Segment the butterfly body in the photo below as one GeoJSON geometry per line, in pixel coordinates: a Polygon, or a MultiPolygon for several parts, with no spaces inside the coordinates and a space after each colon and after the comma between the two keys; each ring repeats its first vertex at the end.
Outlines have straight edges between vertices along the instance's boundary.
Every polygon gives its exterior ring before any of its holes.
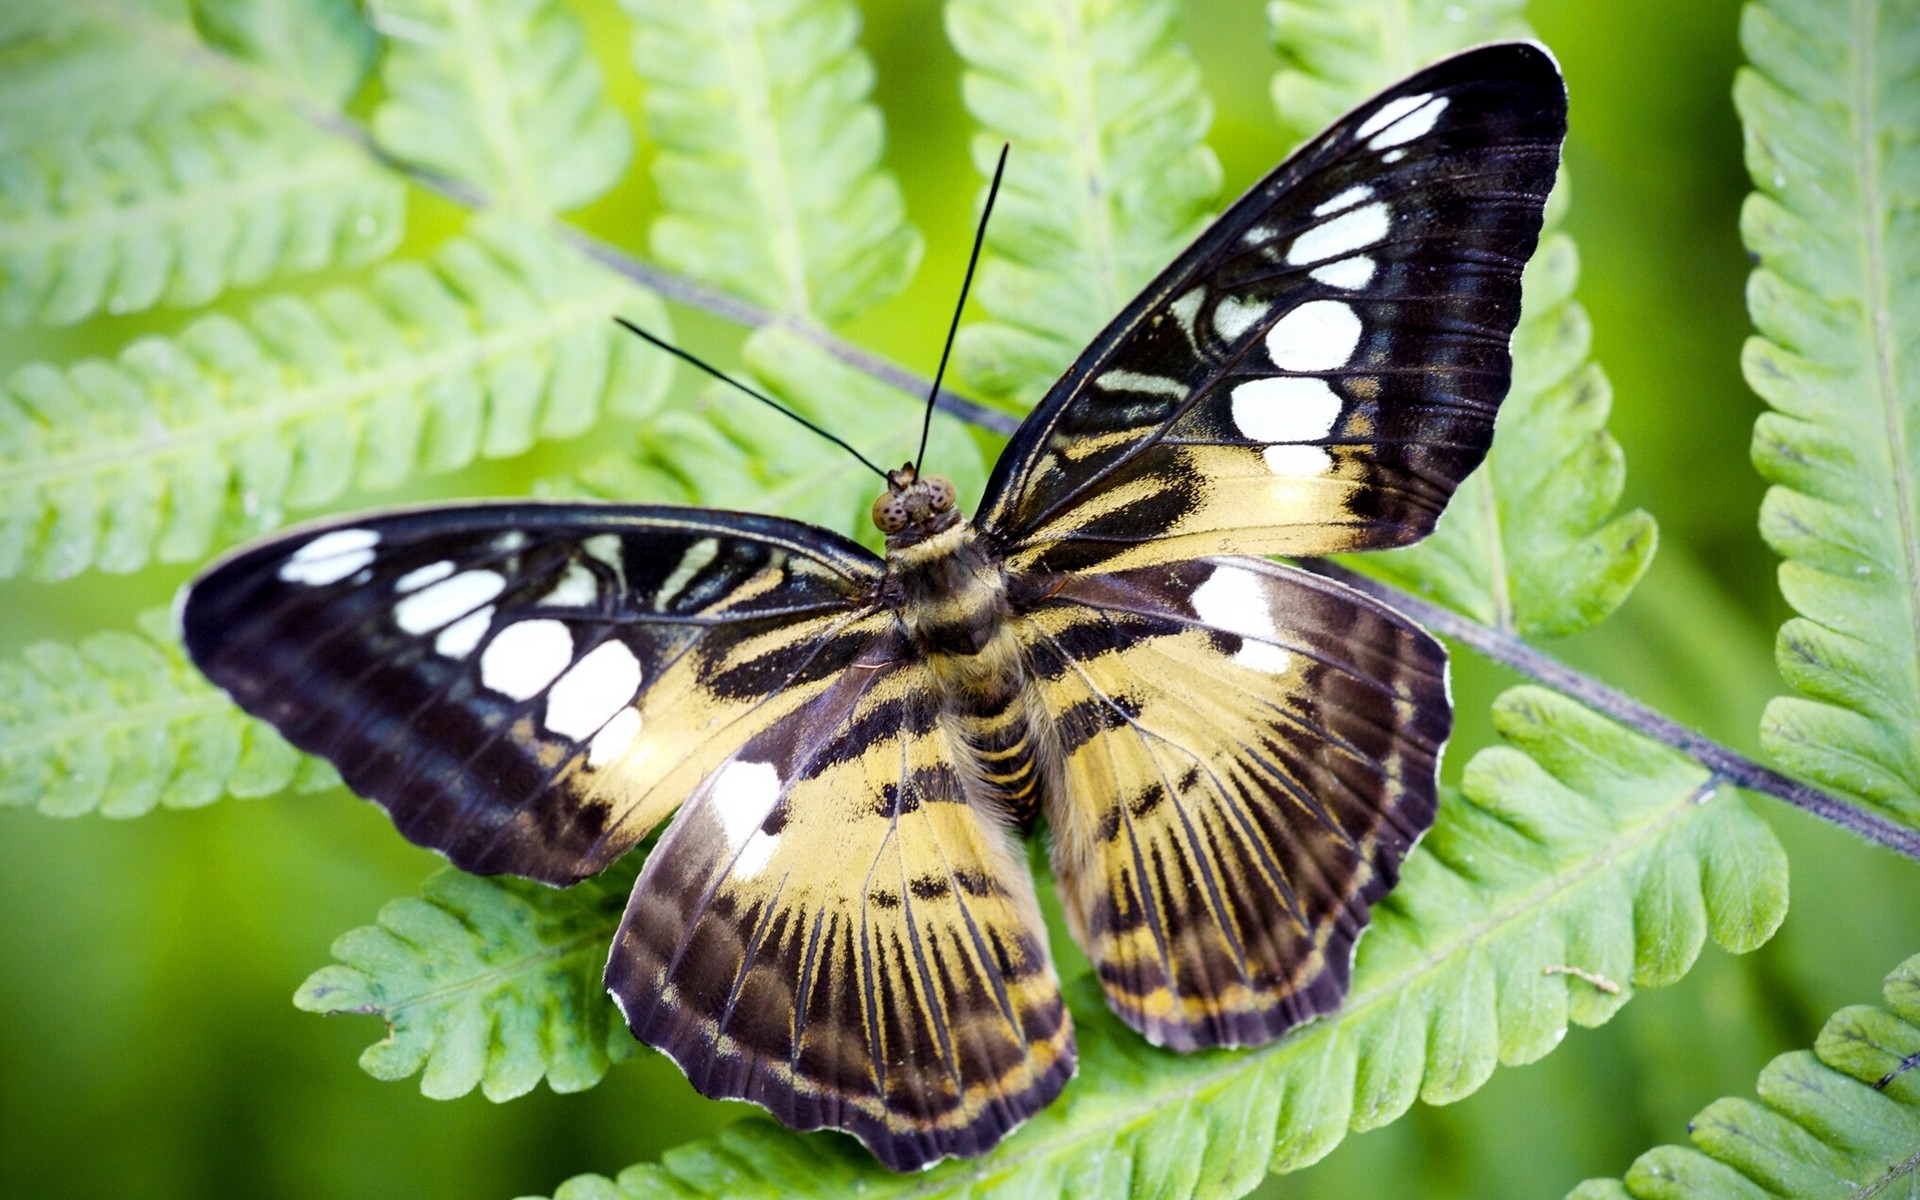
{"type": "Polygon", "coordinates": [[[897,1171],[985,1151],[1062,1092],[1074,1070],[1075,1044],[1020,835],[1045,823],[1055,890],[1114,1012],[1153,1043],[1178,1049],[1261,1044],[1340,1004],[1369,914],[1436,813],[1438,757],[1452,726],[1444,649],[1400,614],[1360,593],[1254,554],[1323,554],[1404,545],[1428,534],[1453,491],[1485,456],[1512,370],[1508,345],[1565,129],[1565,92],[1550,55],[1508,43],[1447,59],[1361,104],[1253,187],[1111,322],[1033,411],[1004,450],[970,522],[947,481],[903,467],[874,507],[884,558],[834,532],[775,517],[648,504],[471,503],[333,519],[238,550],[196,580],[181,612],[187,651],[208,676],[390,813],[401,832],[469,869],[568,884],[606,868],[662,824],[611,946],[604,980],[636,1037],[670,1054],[704,1094],[754,1100],[794,1129],[844,1128],[897,1171]]]}

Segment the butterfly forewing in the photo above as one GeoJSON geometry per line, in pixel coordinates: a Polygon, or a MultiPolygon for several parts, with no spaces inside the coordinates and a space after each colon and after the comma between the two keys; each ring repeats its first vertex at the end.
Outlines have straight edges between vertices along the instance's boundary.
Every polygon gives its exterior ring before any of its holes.
{"type": "Polygon", "coordinates": [[[1450,727],[1443,649],[1409,621],[1350,589],[1265,560],[1218,558],[1069,580],[1022,623],[1065,758],[1065,791],[1048,806],[1055,872],[1066,911],[1117,1013],[1156,1042],[1184,1048],[1265,1043],[1301,1021],[1334,1008],[1346,992],[1351,954],[1372,903],[1393,886],[1401,859],[1434,819],[1437,761],[1450,727]]]}
{"type": "Polygon", "coordinates": [[[1550,57],[1538,47],[1511,43],[1469,52],[1416,75],[1354,110],[1254,187],[1112,323],[1042,401],[997,465],[981,509],[981,525],[1009,548],[1009,565],[1042,570],[1109,569],[1220,552],[1317,554],[1406,544],[1429,533],[1455,486],[1484,458],[1510,375],[1509,338],[1519,316],[1521,271],[1535,245],[1565,130],[1565,90],[1550,57]]]}
{"type": "Polygon", "coordinates": [[[607,981],[637,1036],[671,1053],[703,1094],[756,1100],[793,1128],[847,1128],[897,1171],[918,1168],[947,1155],[979,1153],[1056,1096],[1073,1070],[1072,1040],[1026,863],[1010,831],[969,799],[940,717],[941,700],[928,671],[897,638],[876,643],[834,686],[755,737],[719,768],[675,820],[647,862],[610,955],[607,981]]]}
{"type": "Polygon", "coordinates": [[[349,786],[386,807],[403,833],[470,870],[569,883],[602,869],[664,817],[728,751],[833,680],[890,621],[872,610],[880,563],[856,544],[793,522],[700,510],[559,504],[479,504],[386,514],[294,531],[223,561],[195,583],[182,614],[188,653],[208,676],[299,746],[335,762],[349,786]]]}

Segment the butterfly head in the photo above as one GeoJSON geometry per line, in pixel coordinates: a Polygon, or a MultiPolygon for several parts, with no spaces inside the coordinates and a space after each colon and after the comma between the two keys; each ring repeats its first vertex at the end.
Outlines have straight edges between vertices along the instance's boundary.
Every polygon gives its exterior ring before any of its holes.
{"type": "Polygon", "coordinates": [[[898,469],[887,472],[888,490],[875,500],[872,511],[872,518],[876,526],[891,539],[904,534],[915,540],[945,530],[958,520],[959,514],[955,508],[956,490],[950,479],[940,475],[920,475],[913,464],[909,463],[898,469]]]}

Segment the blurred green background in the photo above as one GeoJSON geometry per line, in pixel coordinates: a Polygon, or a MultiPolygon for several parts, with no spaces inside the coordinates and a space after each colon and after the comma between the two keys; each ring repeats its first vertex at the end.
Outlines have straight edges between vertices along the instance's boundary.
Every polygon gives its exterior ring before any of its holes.
{"type": "MultiPolygon", "coordinates": [[[[747,1112],[697,1098],[663,1057],[641,1053],[583,1095],[430,1102],[410,1082],[376,1083],[354,1064],[378,1023],[297,1013],[288,998],[338,933],[369,920],[384,900],[411,892],[439,860],[404,843],[374,808],[337,792],[108,821],[0,811],[0,1194],[25,1197],[501,1197],[546,1190],[578,1171],[613,1172],[747,1112]]],[[[1755,401],[1738,374],[1747,263],[1735,226],[1746,183],[1729,89],[1738,58],[1733,1],[1542,0],[1528,14],[1564,63],[1573,95],[1571,228],[1584,256],[1580,294],[1596,324],[1595,354],[1616,388],[1613,431],[1628,453],[1628,505],[1650,508],[1663,526],[1660,558],[1619,616],[1553,652],[1749,753],[1761,707],[1777,688],[1770,642],[1786,612],[1754,524],[1762,487],[1746,461],[1755,401]]],[[[1606,1028],[1576,1031],[1541,1064],[1500,1071],[1480,1094],[1447,1109],[1418,1108],[1388,1129],[1355,1137],[1315,1169],[1267,1182],[1260,1195],[1556,1196],[1587,1175],[1620,1173],[1648,1145],[1684,1138],[1686,1118],[1719,1094],[1750,1094],[1757,1071],[1774,1053],[1808,1044],[1834,1008],[1876,999],[1882,975],[1913,950],[1920,870],[1768,801],[1760,801],[1791,853],[1793,909],[1777,939],[1739,960],[1711,946],[1683,984],[1642,995],[1606,1028]]],[[[964,255],[976,188],[954,58],[932,0],[863,0],[893,168],[931,245],[914,287],[851,327],[853,338],[921,371],[931,369],[964,255]]],[[[1271,116],[1264,12],[1254,0],[1189,0],[1185,29],[1218,109],[1212,138],[1233,194],[1285,152],[1271,116]]],[[[0,655],[43,637],[70,641],[166,602],[189,572],[159,567],[135,576],[0,584],[0,655]]],[[[177,329],[188,314],[158,313],[0,335],[0,369],[113,352],[139,333],[177,329]]],[[[609,422],[587,438],[416,486],[407,495],[505,494],[618,442],[623,427],[609,422]]],[[[1486,704],[1511,678],[1469,659],[1455,684],[1464,733],[1448,758],[1452,773],[1487,736],[1486,704]]],[[[580,217],[598,235],[639,248],[649,199],[644,169],[580,217]]],[[[583,3],[598,55],[628,113],[637,111],[622,22],[610,3],[583,3]]],[[[426,248],[458,226],[460,212],[419,192],[411,198],[407,251],[426,248]]],[[[695,346],[724,355],[732,335],[720,324],[682,311],[678,327],[695,346]]],[[[234,312],[258,297],[242,290],[218,306],[234,312]]]]}

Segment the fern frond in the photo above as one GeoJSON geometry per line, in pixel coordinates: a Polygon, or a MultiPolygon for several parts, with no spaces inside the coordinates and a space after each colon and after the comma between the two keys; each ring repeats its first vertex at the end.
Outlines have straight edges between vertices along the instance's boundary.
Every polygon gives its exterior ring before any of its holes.
{"type": "Polygon", "coordinates": [[[1283,65],[1270,85],[1279,121],[1291,144],[1299,145],[1362,99],[1448,54],[1484,42],[1533,36],[1522,18],[1525,0],[1395,0],[1269,0],[1267,10],[1274,48],[1283,65]]]}
{"type": "Polygon", "coordinates": [[[1920,16],[1911,5],[1863,3],[1836,10],[1815,0],[1768,0],[1745,9],[1741,38],[1749,60],[1734,88],[1755,188],[1742,212],[1742,237],[1760,263],[1749,283],[1748,302],[1757,332],[1742,355],[1747,381],[1774,409],[1756,421],[1752,459],[1772,486],[1761,509],[1760,532],[1785,561],[1778,572],[1782,593],[1799,615],[1780,629],[1775,652],[1782,675],[1801,695],[1773,699],[1762,721],[1762,745],[1789,771],[1855,796],[1906,824],[1920,824],[1920,361],[1920,229],[1913,220],[1914,184],[1920,161],[1920,16]]]}
{"type": "Polygon", "coordinates": [[[378,41],[357,0],[191,0],[193,24],[204,42],[233,57],[270,70],[282,84],[330,109],[339,107],[358,89],[372,64],[378,41]]]}
{"type": "Polygon", "coordinates": [[[124,573],[149,562],[198,560],[211,546],[276,526],[286,510],[319,507],[351,487],[390,488],[422,470],[444,470],[522,452],[537,439],[578,435],[609,405],[638,416],[658,400],[670,361],[618,330],[608,315],[619,311],[660,329],[667,319],[657,300],[545,235],[500,218],[444,245],[430,264],[403,262],[382,266],[367,289],[336,288],[309,299],[285,295],[261,303],[245,324],[221,315],[199,319],[176,339],[143,338],[112,361],[86,360],[63,369],[42,363],[19,370],[0,397],[0,577],[26,570],[57,579],[91,567],[124,573]]]}
{"type": "MultiPolygon", "coordinates": [[[[751,400],[717,383],[704,394],[701,412],[670,410],[646,424],[634,450],[607,456],[588,466],[573,480],[547,490],[616,500],[679,503],[767,512],[808,521],[880,546],[869,510],[884,484],[850,461],[845,452],[775,416],[751,400]]],[[[795,335],[770,326],[748,337],[741,354],[752,375],[770,394],[822,427],[844,433],[877,463],[906,461],[917,449],[923,410],[919,401],[878,383],[795,335]]],[[[928,466],[952,478],[961,497],[975,497],[984,489],[987,468],[974,441],[959,420],[937,411],[929,443],[928,466]]]]}
{"type": "Polygon", "coordinates": [[[1270,1170],[1296,1170],[1324,1156],[1349,1133],[1388,1124],[1418,1099],[1439,1105],[1479,1089],[1497,1065],[1535,1061],[1560,1042],[1569,1024],[1599,1025],[1627,1001],[1634,987],[1673,983],[1691,966],[1707,936],[1732,950],[1750,950],[1772,935],[1786,909],[1786,857],[1766,824],[1697,765],[1547,691],[1523,686],[1495,705],[1496,725],[1509,743],[1477,754],[1396,888],[1375,910],[1373,931],[1361,942],[1351,994],[1341,1010],[1264,1049],[1187,1056],[1153,1049],[1106,1012],[1091,976],[1071,990],[1081,1052],[1081,1072],[1064,1096],[991,1154],[910,1177],[891,1176],[843,1139],[797,1136],[754,1120],[608,1180],[586,1177],[561,1187],[560,1200],[791,1196],[971,1196],[990,1186],[995,1197],[1239,1195],[1270,1170]],[[1569,966],[1620,985],[1616,994],[1563,971],[1569,966]]]}
{"type": "Polygon", "coordinates": [[[983,128],[973,144],[976,162],[989,174],[1002,142],[1013,145],[974,296],[992,318],[961,330],[955,360],[961,377],[983,394],[1030,406],[1118,310],[1203,227],[1220,186],[1220,164],[1203,140],[1213,112],[1191,55],[1177,37],[1178,6],[1171,0],[1070,0],[1041,6],[1018,0],[952,0],[945,13],[949,37],[969,66],[963,80],[965,103],[983,128]]]}
{"type": "MultiPolygon", "coordinates": [[[[1514,379],[1500,412],[1497,438],[1488,460],[1457,492],[1432,536],[1413,548],[1354,559],[1348,565],[1455,609],[1490,627],[1531,637],[1559,637],[1597,625],[1622,604],[1652,560],[1658,538],[1654,519],[1641,509],[1613,517],[1624,483],[1624,456],[1605,428],[1612,394],[1602,369],[1590,361],[1591,323],[1573,294],[1578,278],[1577,250],[1568,235],[1554,231],[1567,206],[1564,180],[1549,204],[1547,228],[1524,279],[1522,319],[1513,339],[1514,379]]],[[[1447,54],[1496,38],[1530,37],[1517,0],[1471,0],[1467,3],[1385,0],[1339,3],[1277,0],[1268,7],[1276,49],[1284,63],[1272,89],[1283,127],[1298,142],[1377,90],[1447,54]]]]}
{"type": "Polygon", "coordinates": [[[26,647],[18,663],[0,663],[0,807],[35,807],[44,815],[65,817],[93,813],[119,818],[142,816],[157,807],[199,807],[227,795],[244,798],[271,795],[287,790],[312,791],[338,783],[327,765],[298,753],[263,723],[246,716],[189,665],[169,629],[167,613],[156,610],[139,619],[140,632],[101,631],[72,646],[47,641],[26,647]]]}
{"type": "Polygon", "coordinates": [[[274,276],[372,260],[390,252],[400,237],[403,215],[402,182],[355,146],[319,133],[306,123],[264,104],[230,99],[136,127],[0,150],[0,322],[72,323],[102,312],[127,313],[161,304],[202,305],[231,286],[256,284],[274,276]]]}
{"type": "Polygon", "coordinates": [[[448,867],[425,880],[420,894],[383,905],[376,924],[352,930],[335,941],[331,952],[339,962],[312,973],[295,995],[296,1006],[311,1012],[373,1014],[387,1021],[388,1035],[361,1054],[361,1068],[385,1081],[421,1074],[421,1092],[438,1100],[463,1096],[477,1087],[492,1101],[524,1095],[544,1077],[555,1092],[579,1091],[597,1084],[611,1062],[628,1057],[635,1044],[600,982],[611,934],[620,917],[635,873],[628,865],[564,891],[511,878],[478,878],[448,867]]]}
{"type": "Polygon", "coordinates": [[[122,129],[151,124],[164,117],[177,116],[227,94],[216,80],[152,53],[151,49],[121,32],[91,23],[21,33],[10,37],[0,27],[0,156],[11,157],[27,146],[84,137],[105,128],[122,129]]]}
{"type": "Polygon", "coordinates": [[[820,323],[845,320],[897,294],[916,270],[924,246],[917,230],[907,223],[900,187],[879,164],[885,137],[881,113],[869,99],[875,71],[858,44],[860,14],[848,0],[623,0],[635,26],[632,57],[645,82],[646,125],[660,149],[652,167],[664,210],[651,226],[650,243],[656,258],[676,270],[786,315],[820,323]]]}
{"type": "Polygon", "coordinates": [[[607,101],[602,74],[590,56],[579,20],[555,0],[369,0],[375,25],[386,43],[381,76],[387,94],[374,116],[373,131],[381,147],[396,158],[478,190],[494,205],[528,218],[581,207],[606,192],[624,172],[632,155],[632,132],[625,118],[607,101]]]}
{"type": "Polygon", "coordinates": [[[1589,1180],[1570,1193],[1569,1200],[1662,1200],[1677,1196],[1754,1200],[1912,1195],[1920,1185],[1920,1050],[1920,955],[1901,964],[1884,982],[1885,1008],[1864,1005],[1845,1008],[1829,1019],[1812,1049],[1777,1056],[1758,1076],[1758,1101],[1726,1097],[1708,1106],[1687,1126],[1695,1148],[1659,1147],[1639,1157],[1622,1180],[1589,1180]]]}

